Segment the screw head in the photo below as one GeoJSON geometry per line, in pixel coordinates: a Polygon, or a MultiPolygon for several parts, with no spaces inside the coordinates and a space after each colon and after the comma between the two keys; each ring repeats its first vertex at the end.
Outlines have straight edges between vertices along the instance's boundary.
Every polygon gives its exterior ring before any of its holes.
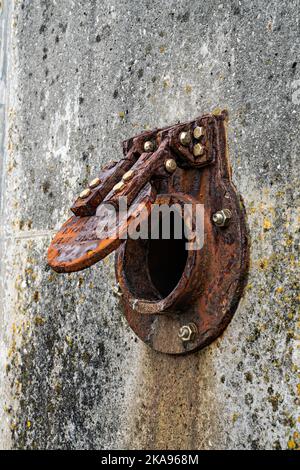
{"type": "Polygon", "coordinates": [[[94,179],[89,183],[89,187],[92,188],[94,188],[98,186],[101,182],[100,178],[96,178],[94,179]]]}
{"type": "Polygon", "coordinates": [[[173,159],[167,159],[165,163],[165,168],[169,173],[173,173],[176,170],[177,166],[176,161],[173,159]]]}
{"type": "Polygon", "coordinates": [[[144,144],[144,149],[146,152],[150,152],[154,150],[154,146],[153,142],[149,141],[146,141],[144,144]]]}
{"type": "Polygon", "coordinates": [[[182,341],[183,342],[193,341],[198,331],[197,326],[195,323],[190,323],[186,325],[184,325],[179,329],[178,336],[182,341]]]}
{"type": "Polygon", "coordinates": [[[79,197],[82,199],[86,198],[91,194],[91,190],[88,188],[84,190],[80,193],[79,197]]]}
{"type": "Polygon", "coordinates": [[[184,131],[180,133],[179,138],[180,141],[182,145],[187,146],[189,145],[191,141],[191,137],[190,132],[188,132],[184,131]]]}
{"type": "Polygon", "coordinates": [[[193,150],[193,155],[196,157],[200,156],[204,154],[204,147],[199,143],[198,143],[194,145],[193,150]]]}
{"type": "Polygon", "coordinates": [[[194,138],[198,140],[201,136],[205,135],[205,128],[201,126],[198,126],[194,128],[193,133],[194,138]]]}
{"type": "Polygon", "coordinates": [[[116,184],[113,188],[113,191],[118,192],[119,192],[125,187],[125,183],[122,181],[120,181],[120,182],[116,184]]]}
{"type": "Polygon", "coordinates": [[[228,209],[223,209],[213,214],[212,219],[215,225],[222,227],[227,226],[229,222],[232,215],[231,211],[228,209]]]}
{"type": "Polygon", "coordinates": [[[134,175],[134,171],[132,170],[127,171],[123,176],[122,179],[124,182],[130,181],[134,175]]]}

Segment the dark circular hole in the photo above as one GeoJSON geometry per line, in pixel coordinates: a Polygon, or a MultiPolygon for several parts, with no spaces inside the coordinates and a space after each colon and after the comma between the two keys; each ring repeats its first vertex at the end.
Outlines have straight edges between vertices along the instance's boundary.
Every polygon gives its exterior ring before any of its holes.
{"type": "MultiPolygon", "coordinates": [[[[156,301],[168,296],[175,288],[182,276],[186,263],[188,253],[186,249],[186,245],[187,241],[184,234],[184,224],[180,214],[175,211],[171,213],[169,230],[165,231],[160,213],[155,232],[157,236],[144,240],[140,239],[136,240],[127,239],[124,261],[124,268],[127,285],[130,291],[136,298],[156,301]]],[[[152,227],[151,233],[153,236],[153,229],[155,223],[152,227]]]]}
{"type": "Polygon", "coordinates": [[[187,259],[186,240],[184,236],[184,227],[180,216],[172,214],[170,228],[170,239],[163,239],[161,231],[162,224],[160,219],[160,239],[150,239],[148,243],[148,260],[149,274],[153,284],[160,294],[164,297],[168,296],[174,289],[178,283],[181,277],[185,267],[187,259]],[[180,224],[180,239],[178,233],[178,224],[175,233],[174,227],[175,223],[180,224]]]}

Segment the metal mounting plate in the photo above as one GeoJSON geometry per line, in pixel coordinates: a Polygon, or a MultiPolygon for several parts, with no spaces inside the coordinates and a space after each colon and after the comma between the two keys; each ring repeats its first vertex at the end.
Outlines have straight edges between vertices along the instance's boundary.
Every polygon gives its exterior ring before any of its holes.
{"type": "MultiPolygon", "coordinates": [[[[134,300],[133,290],[129,284],[128,277],[135,279],[136,285],[146,282],[149,290],[149,276],[144,276],[141,267],[143,263],[147,265],[147,252],[136,242],[129,240],[119,248],[116,254],[116,276],[122,292],[121,302],[129,325],[141,340],[159,352],[170,354],[185,354],[203,348],[219,336],[231,320],[243,291],[248,269],[248,241],[243,204],[232,183],[227,151],[225,128],[225,115],[216,116],[217,132],[215,139],[215,163],[197,170],[180,170],[173,176],[172,187],[192,197],[196,201],[205,205],[205,220],[204,224],[205,238],[204,246],[200,251],[194,266],[198,271],[194,288],[195,298],[190,301],[176,306],[176,294],[173,303],[163,312],[158,307],[164,301],[158,298],[147,314],[139,309],[139,299],[134,300]],[[218,227],[213,222],[213,216],[221,207],[231,210],[230,224],[225,227],[218,227]],[[183,341],[179,336],[180,327],[190,324],[196,325],[196,332],[190,341],[183,341]],[[126,258],[132,253],[138,254],[140,266],[133,275],[127,271],[132,268],[126,264],[126,258]],[[155,303],[157,307],[155,315],[155,303]]],[[[162,192],[167,188],[161,187],[162,192]]],[[[158,199],[163,196],[158,194],[158,199]]]]}

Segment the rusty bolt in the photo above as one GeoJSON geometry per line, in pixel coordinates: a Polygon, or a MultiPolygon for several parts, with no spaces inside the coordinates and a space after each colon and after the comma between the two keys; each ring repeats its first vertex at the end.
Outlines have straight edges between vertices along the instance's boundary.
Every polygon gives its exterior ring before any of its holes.
{"type": "Polygon", "coordinates": [[[122,181],[120,181],[120,182],[116,184],[113,188],[113,191],[118,192],[119,192],[125,187],[125,183],[122,181]]]}
{"type": "Polygon", "coordinates": [[[179,139],[182,145],[187,146],[189,145],[191,141],[191,137],[190,132],[185,132],[185,131],[180,133],[179,139]]]}
{"type": "Polygon", "coordinates": [[[92,188],[94,188],[98,186],[101,182],[100,178],[96,178],[94,179],[89,183],[89,187],[92,188]]]}
{"type": "Polygon", "coordinates": [[[223,227],[227,225],[228,225],[229,222],[232,215],[230,210],[228,209],[223,209],[213,214],[212,219],[216,226],[223,227]]]}
{"type": "Polygon", "coordinates": [[[91,194],[91,190],[88,188],[84,190],[80,193],[79,197],[82,199],[86,198],[91,194]]]}
{"type": "Polygon", "coordinates": [[[146,152],[150,152],[154,150],[154,146],[153,142],[149,141],[146,141],[144,144],[144,149],[146,152]]]}
{"type": "Polygon", "coordinates": [[[201,136],[205,135],[205,131],[204,127],[200,126],[198,126],[194,128],[193,133],[194,138],[198,140],[201,136]]]}
{"type": "Polygon", "coordinates": [[[124,182],[130,181],[132,178],[134,174],[134,171],[132,170],[127,171],[123,176],[122,179],[124,182]]]}
{"type": "Polygon", "coordinates": [[[176,161],[173,159],[167,159],[165,163],[165,167],[166,169],[169,173],[173,173],[176,170],[177,166],[176,161]]]}
{"type": "Polygon", "coordinates": [[[198,143],[194,145],[193,149],[193,153],[195,157],[196,157],[200,156],[204,154],[204,147],[199,143],[198,143]]]}
{"type": "Polygon", "coordinates": [[[184,325],[179,329],[178,336],[182,341],[183,342],[193,341],[198,331],[197,326],[195,323],[190,323],[186,325],[184,325]]]}

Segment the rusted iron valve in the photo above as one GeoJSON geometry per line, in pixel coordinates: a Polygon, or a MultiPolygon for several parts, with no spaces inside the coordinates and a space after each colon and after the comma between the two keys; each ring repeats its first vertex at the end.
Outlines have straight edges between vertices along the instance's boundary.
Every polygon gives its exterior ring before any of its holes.
{"type": "Polygon", "coordinates": [[[118,294],[130,326],[143,341],[158,351],[173,354],[183,354],[203,347],[208,344],[222,332],[234,314],[245,283],[248,261],[248,246],[243,205],[232,184],[228,159],[225,128],[227,116],[225,111],[218,115],[205,115],[190,122],[145,132],[123,143],[124,158],[107,165],[79,196],[71,209],[74,215],[64,224],[51,243],[48,253],[48,262],[53,269],[60,273],[77,271],[92,266],[116,249],[116,274],[118,285],[118,294]],[[169,229],[169,236],[165,239],[161,233],[166,209],[176,207],[169,229]],[[147,236],[127,236],[133,226],[135,235],[145,225],[147,236]],[[155,237],[148,223],[158,213],[155,237]],[[197,209],[202,208],[202,227],[197,226],[197,209]],[[180,227],[180,236],[174,232],[180,227]],[[126,212],[122,205],[126,200],[126,212]],[[186,218],[186,207],[189,214],[186,218]]]}

